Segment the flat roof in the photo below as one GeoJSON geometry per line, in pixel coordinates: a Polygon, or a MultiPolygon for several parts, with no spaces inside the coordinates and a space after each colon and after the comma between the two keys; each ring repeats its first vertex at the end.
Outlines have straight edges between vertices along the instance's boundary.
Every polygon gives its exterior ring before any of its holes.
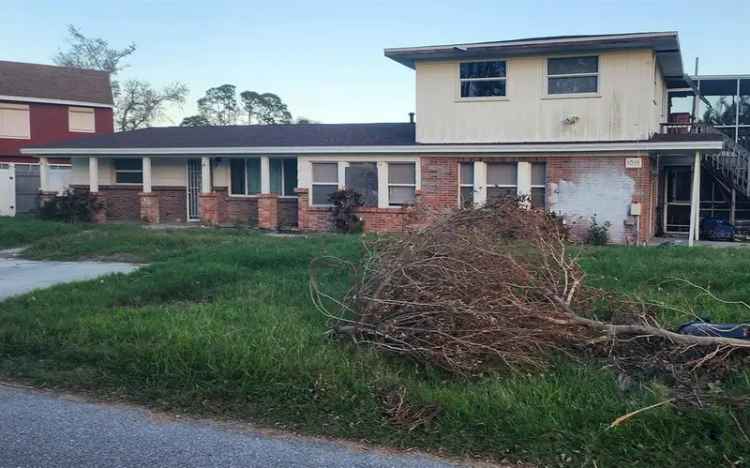
{"type": "Polygon", "coordinates": [[[475,59],[491,57],[504,57],[566,52],[575,53],[588,53],[606,50],[631,49],[644,48],[654,50],[665,76],[683,76],[683,70],[678,33],[673,31],[665,32],[647,32],[616,34],[539,37],[499,41],[466,43],[384,49],[385,56],[413,69],[418,60],[450,60],[475,59]]]}

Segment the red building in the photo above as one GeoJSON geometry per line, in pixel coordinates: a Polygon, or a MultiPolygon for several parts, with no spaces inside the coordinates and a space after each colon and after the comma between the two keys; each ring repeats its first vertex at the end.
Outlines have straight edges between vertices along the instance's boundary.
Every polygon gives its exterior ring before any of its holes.
{"type": "Polygon", "coordinates": [[[37,158],[21,155],[19,151],[21,147],[59,142],[92,134],[113,133],[113,100],[109,74],[105,72],[45,65],[0,61],[0,163],[37,164],[37,158]]]}

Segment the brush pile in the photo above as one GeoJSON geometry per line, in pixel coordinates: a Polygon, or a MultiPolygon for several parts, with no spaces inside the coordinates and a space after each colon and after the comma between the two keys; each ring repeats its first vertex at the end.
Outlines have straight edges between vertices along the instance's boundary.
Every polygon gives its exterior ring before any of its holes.
{"type": "MultiPolygon", "coordinates": [[[[647,349],[655,346],[677,352],[689,348],[702,350],[696,356],[693,365],[735,349],[750,347],[750,341],[680,335],[660,327],[654,322],[648,306],[625,299],[614,299],[611,295],[584,285],[584,276],[565,228],[557,217],[549,213],[521,208],[517,200],[506,200],[481,209],[460,210],[437,218],[426,228],[396,236],[375,237],[365,241],[366,254],[360,265],[348,265],[343,260],[327,257],[316,260],[311,267],[311,288],[313,299],[319,310],[331,319],[334,332],[391,353],[401,354],[451,372],[466,375],[477,375],[493,369],[528,370],[544,368],[556,354],[565,353],[573,356],[622,348],[647,349]],[[355,278],[353,288],[342,298],[321,291],[317,279],[323,265],[344,265],[352,270],[355,278]]],[[[639,353],[623,353],[631,360],[639,353]]]]}

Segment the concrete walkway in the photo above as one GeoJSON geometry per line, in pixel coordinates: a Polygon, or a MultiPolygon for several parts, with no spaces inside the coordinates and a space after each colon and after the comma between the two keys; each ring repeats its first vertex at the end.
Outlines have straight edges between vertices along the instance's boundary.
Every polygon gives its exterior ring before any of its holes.
{"type": "Polygon", "coordinates": [[[243,426],[191,420],[182,420],[123,405],[97,404],[55,394],[16,387],[0,385],[0,467],[58,467],[218,467],[381,467],[432,468],[458,466],[426,455],[398,454],[340,443],[283,435],[271,435],[243,426]]]}
{"type": "Polygon", "coordinates": [[[139,266],[127,263],[97,262],[88,261],[74,262],[44,261],[34,261],[16,258],[17,250],[5,250],[0,252],[0,300],[16,295],[24,294],[35,289],[48,287],[56,284],[74,281],[87,280],[111,273],[128,273],[134,271],[139,266]]]}

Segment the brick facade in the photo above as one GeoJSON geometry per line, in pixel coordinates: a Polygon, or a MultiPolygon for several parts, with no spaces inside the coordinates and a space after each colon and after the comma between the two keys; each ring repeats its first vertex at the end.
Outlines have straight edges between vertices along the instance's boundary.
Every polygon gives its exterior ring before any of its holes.
{"type": "MultiPolygon", "coordinates": [[[[650,157],[634,154],[588,154],[560,155],[556,154],[518,157],[490,157],[471,155],[457,157],[421,156],[421,189],[417,194],[417,205],[411,208],[362,208],[356,211],[365,224],[365,231],[394,232],[424,224],[433,216],[457,208],[459,188],[459,163],[476,161],[493,162],[514,162],[521,161],[546,163],[546,208],[563,214],[575,238],[585,238],[592,216],[596,215],[599,222],[609,221],[612,225],[610,235],[613,242],[633,244],[645,242],[653,236],[655,231],[654,212],[655,195],[650,157]],[[638,158],[642,166],[636,169],[625,169],[626,158],[638,158]],[[641,203],[641,216],[630,216],[631,203],[641,203]]],[[[331,209],[309,207],[309,193],[307,189],[298,189],[299,200],[298,215],[300,229],[307,231],[326,231],[332,228],[331,209]]]]}
{"type": "Polygon", "coordinates": [[[144,193],[139,193],[140,203],[140,218],[142,222],[149,224],[157,224],[160,222],[159,195],[153,192],[149,193],[144,193]]]}
{"type": "MultiPolygon", "coordinates": [[[[526,155],[522,157],[469,155],[452,157],[436,156],[421,156],[421,178],[415,207],[361,208],[356,211],[364,223],[365,230],[373,232],[396,232],[422,225],[439,213],[455,209],[458,205],[459,183],[459,163],[475,161],[494,162],[546,162],[545,202],[548,209],[563,215],[574,236],[584,238],[594,214],[600,223],[611,222],[610,235],[612,242],[633,244],[645,242],[655,234],[656,183],[650,157],[639,154],[594,154],[576,154],[526,155]],[[630,210],[633,203],[640,203],[641,216],[632,216],[630,210]],[[626,168],[627,158],[633,159],[635,169],[626,168]]],[[[310,207],[308,188],[297,189],[299,199],[269,195],[246,197],[230,196],[226,187],[216,187],[214,192],[200,195],[201,222],[208,225],[246,225],[269,229],[298,228],[305,231],[329,231],[332,227],[331,208],[310,207]]],[[[186,217],[186,193],[184,187],[154,187],[152,194],[139,195],[141,186],[100,186],[99,197],[106,202],[106,219],[115,221],[184,222],[186,217]]]]}
{"type": "MultiPolygon", "coordinates": [[[[99,187],[98,198],[106,201],[106,219],[110,221],[143,221],[142,195],[148,195],[151,200],[155,197],[156,201],[148,201],[152,206],[149,210],[149,217],[158,219],[158,223],[181,223],[186,221],[186,191],[184,187],[157,186],[152,188],[151,194],[143,194],[141,185],[126,186],[118,185],[103,185],[99,187]]],[[[89,191],[89,186],[71,186],[76,190],[89,191]]]]}

